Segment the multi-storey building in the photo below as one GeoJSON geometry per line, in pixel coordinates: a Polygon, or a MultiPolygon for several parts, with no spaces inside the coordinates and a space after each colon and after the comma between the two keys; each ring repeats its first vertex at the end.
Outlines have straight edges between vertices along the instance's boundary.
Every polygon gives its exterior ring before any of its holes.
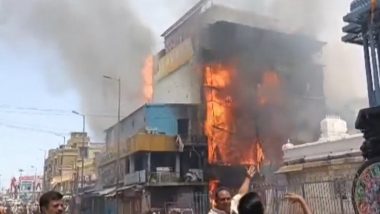
{"type": "MultiPolygon", "coordinates": [[[[330,116],[321,121],[321,136],[319,140],[299,145],[294,145],[290,142],[283,146],[284,156],[284,164],[277,172],[285,181],[282,185],[289,191],[296,192],[304,196],[311,208],[321,213],[354,213],[353,204],[351,200],[353,181],[358,169],[364,161],[360,149],[363,139],[363,135],[358,133],[349,134],[347,131],[347,126],[346,122],[335,116],[330,116]]],[[[267,195],[268,204],[273,205],[269,207],[278,207],[276,212],[284,213],[290,207],[279,200],[278,196],[267,195]]],[[[284,188],[277,187],[278,192],[284,191],[284,188]]]]}
{"type": "Polygon", "coordinates": [[[98,193],[107,197],[105,210],[118,208],[120,213],[144,213],[151,210],[188,209],[192,209],[197,195],[206,192],[206,187],[203,177],[203,173],[206,157],[206,142],[202,134],[201,124],[198,120],[198,107],[194,105],[174,104],[154,104],[143,106],[116,125],[106,131],[106,140],[109,144],[109,150],[101,159],[99,165],[100,178],[103,189],[98,193]],[[120,143],[120,155],[119,164],[117,161],[117,142],[120,143]],[[118,163],[120,167],[120,172],[116,173],[118,163]],[[118,179],[120,185],[115,185],[118,179]],[[118,173],[119,178],[115,177],[118,173]],[[120,128],[120,134],[117,133],[120,128]]]}
{"type": "Polygon", "coordinates": [[[66,145],[61,145],[59,148],[50,150],[48,156],[45,160],[44,175],[44,190],[49,190],[53,189],[61,192],[66,195],[71,195],[80,189],[82,189],[81,185],[82,169],[81,171],[82,163],[81,151],[83,152],[84,158],[84,162],[83,177],[85,180],[83,188],[94,185],[97,179],[96,172],[95,157],[102,149],[104,144],[100,143],[91,143],[87,133],[73,132],[70,137],[66,145]]]}
{"type": "Polygon", "coordinates": [[[18,181],[18,185],[19,189],[18,192],[18,196],[20,200],[26,203],[30,202],[35,201],[38,199],[42,189],[42,177],[36,174],[34,175],[24,175],[19,177],[18,181]]]}
{"type": "Polygon", "coordinates": [[[319,121],[325,116],[325,102],[323,92],[323,67],[315,62],[324,44],[306,36],[292,34],[281,28],[279,23],[265,17],[224,7],[207,0],[202,0],[163,33],[165,48],[158,53],[155,60],[153,104],[143,106],[106,131],[107,152],[100,157],[99,170],[102,189],[93,194],[100,196],[98,203],[91,203],[99,206],[92,210],[110,213],[143,213],[147,211],[158,210],[168,214],[170,209],[187,209],[194,213],[206,213],[204,204],[208,204],[207,198],[199,204],[198,195],[207,194],[208,189],[204,182],[213,179],[219,180],[221,184],[235,187],[241,184],[243,166],[254,164],[259,165],[268,164],[280,166],[282,154],[281,146],[290,138],[297,144],[316,140],[319,136],[319,121]],[[230,168],[239,168],[233,176],[225,176],[230,168]]]}
{"type": "MultiPolygon", "coordinates": [[[[290,138],[296,145],[317,140],[319,136],[319,123],[326,114],[323,84],[323,66],[317,62],[324,43],[303,35],[288,32],[281,27],[281,23],[266,17],[221,6],[212,1],[203,0],[196,5],[163,33],[165,48],[158,54],[157,61],[158,67],[154,77],[155,82],[154,86],[153,103],[186,103],[200,105],[202,122],[205,128],[205,135],[208,139],[208,162],[214,166],[233,166],[253,164],[280,167],[282,160],[282,146],[290,138]]],[[[226,185],[232,178],[224,179],[228,167],[222,170],[213,170],[215,179],[226,185]]],[[[236,180],[233,186],[238,186],[242,178],[236,175],[236,180]]]]}

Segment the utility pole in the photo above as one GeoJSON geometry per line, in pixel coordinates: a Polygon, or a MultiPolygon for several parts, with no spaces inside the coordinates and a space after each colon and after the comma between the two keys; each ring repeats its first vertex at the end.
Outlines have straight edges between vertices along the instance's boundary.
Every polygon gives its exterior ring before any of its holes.
{"type": "Polygon", "coordinates": [[[61,152],[60,165],[60,190],[62,193],[63,189],[63,163],[64,157],[63,159],[65,147],[66,141],[66,137],[65,135],[61,135],[61,134],[56,133],[53,135],[59,136],[57,137],[62,137],[63,139],[63,144],[58,147],[61,152]]]}
{"type": "Polygon", "coordinates": [[[85,115],[80,113],[76,111],[73,111],[71,112],[82,117],[82,145],[80,149],[81,163],[81,183],[82,193],[84,190],[84,169],[85,149],[85,136],[86,138],[85,129],[85,115]]]}
{"type": "MultiPolygon", "coordinates": [[[[120,136],[121,128],[120,124],[121,118],[121,79],[119,78],[113,78],[109,76],[103,75],[104,78],[115,81],[118,83],[118,96],[117,111],[117,115],[118,119],[116,128],[117,134],[117,147],[116,174],[116,196],[118,190],[120,178],[120,141],[121,143],[120,136]]],[[[119,208],[118,201],[116,203],[116,208],[118,214],[118,206],[119,208]]]]}
{"type": "Polygon", "coordinates": [[[63,167],[64,153],[66,141],[66,137],[65,136],[61,136],[63,137],[63,147],[61,149],[61,163],[60,178],[61,187],[61,191],[62,193],[64,189],[63,186],[63,167]]]}

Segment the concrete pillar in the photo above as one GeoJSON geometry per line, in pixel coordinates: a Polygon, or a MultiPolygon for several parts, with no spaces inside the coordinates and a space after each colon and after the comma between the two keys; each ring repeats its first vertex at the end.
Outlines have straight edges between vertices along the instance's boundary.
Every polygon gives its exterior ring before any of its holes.
{"type": "Polygon", "coordinates": [[[135,171],[135,164],[134,160],[135,160],[133,155],[131,155],[127,158],[129,158],[129,167],[130,173],[136,172],[135,171]]]}
{"type": "Polygon", "coordinates": [[[151,155],[150,151],[147,155],[147,160],[146,158],[147,162],[146,169],[147,173],[150,173],[151,171],[151,155]]]}
{"type": "Polygon", "coordinates": [[[176,153],[176,157],[175,168],[175,172],[179,177],[180,171],[180,153],[176,153]]]}

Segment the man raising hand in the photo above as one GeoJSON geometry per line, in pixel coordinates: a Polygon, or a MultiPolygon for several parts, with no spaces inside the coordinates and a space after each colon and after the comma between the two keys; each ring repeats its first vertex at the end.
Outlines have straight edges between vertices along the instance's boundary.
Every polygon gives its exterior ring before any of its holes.
{"type": "Polygon", "coordinates": [[[215,195],[215,207],[210,210],[208,214],[236,214],[238,213],[237,208],[240,198],[250,191],[249,190],[249,189],[251,181],[256,172],[255,166],[251,166],[247,169],[246,174],[244,180],[237,194],[232,198],[231,193],[227,188],[221,187],[216,190],[215,195]]]}

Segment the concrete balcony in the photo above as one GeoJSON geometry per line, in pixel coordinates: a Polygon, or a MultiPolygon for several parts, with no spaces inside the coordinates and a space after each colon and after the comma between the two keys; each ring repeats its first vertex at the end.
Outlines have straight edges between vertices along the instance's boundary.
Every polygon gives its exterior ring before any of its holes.
{"type": "Polygon", "coordinates": [[[124,185],[140,184],[145,183],[146,183],[147,179],[146,170],[143,170],[139,171],[127,174],[124,177],[124,185]]]}
{"type": "Polygon", "coordinates": [[[180,177],[179,173],[173,172],[153,172],[149,173],[149,185],[155,185],[170,184],[179,183],[180,181],[180,177]]]}
{"type": "Polygon", "coordinates": [[[322,159],[331,158],[342,156],[351,156],[360,155],[360,147],[362,143],[363,139],[361,134],[345,136],[339,139],[320,139],[319,141],[297,145],[289,145],[283,148],[284,155],[282,160],[286,163],[303,162],[313,161],[322,159]]]}
{"type": "Polygon", "coordinates": [[[164,135],[148,134],[137,134],[131,138],[125,143],[121,144],[120,148],[121,152],[121,156],[127,156],[134,153],[139,152],[173,152],[178,151],[178,146],[176,142],[176,138],[174,137],[164,135]]]}
{"type": "MultiPolygon", "coordinates": [[[[153,134],[139,133],[125,141],[120,144],[120,157],[122,158],[138,152],[175,152],[180,151],[181,144],[177,142],[177,138],[172,136],[153,134]]],[[[102,166],[106,165],[116,160],[117,156],[117,145],[112,145],[109,149],[107,153],[102,155],[98,157],[99,165],[102,166]]]]}
{"type": "Polygon", "coordinates": [[[153,172],[149,173],[144,170],[140,170],[142,171],[137,171],[132,173],[126,174],[124,177],[124,185],[142,184],[155,185],[159,185],[171,183],[176,183],[180,182],[180,177],[179,173],[171,172],[153,172]]]}

